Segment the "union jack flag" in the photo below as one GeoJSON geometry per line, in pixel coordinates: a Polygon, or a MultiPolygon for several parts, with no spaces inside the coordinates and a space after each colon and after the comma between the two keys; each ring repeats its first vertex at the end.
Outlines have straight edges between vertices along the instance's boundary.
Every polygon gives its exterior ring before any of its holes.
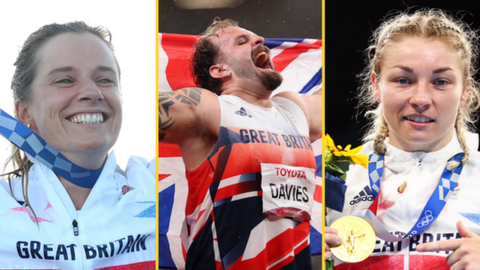
{"type": "MultiPolygon", "coordinates": [[[[173,145],[159,144],[159,175],[158,179],[159,195],[159,266],[164,268],[181,269],[185,268],[185,258],[188,245],[187,226],[185,219],[186,198],[188,191],[185,169],[178,146],[173,145]]],[[[272,95],[285,91],[295,91],[304,96],[312,94],[321,88],[322,76],[322,41],[314,39],[278,39],[266,38],[264,44],[270,48],[272,60],[277,71],[281,72],[284,79],[282,84],[272,95]]],[[[167,92],[187,87],[196,87],[193,81],[189,70],[190,58],[193,52],[192,48],[198,36],[174,34],[159,34],[159,86],[160,92],[167,92]]],[[[314,142],[313,146],[317,164],[317,180],[314,201],[314,211],[312,217],[310,236],[310,249],[312,255],[321,255],[321,249],[322,208],[321,163],[322,142],[321,138],[314,142]]]]}
{"type": "Polygon", "coordinates": [[[127,185],[123,185],[125,186],[122,186],[122,195],[124,195],[130,191],[134,189],[133,188],[127,185]]]}

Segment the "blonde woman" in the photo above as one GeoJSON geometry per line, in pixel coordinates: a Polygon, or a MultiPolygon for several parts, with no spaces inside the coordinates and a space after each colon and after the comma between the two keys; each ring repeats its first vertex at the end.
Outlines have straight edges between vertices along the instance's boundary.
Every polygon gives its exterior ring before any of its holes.
{"type": "MultiPolygon", "coordinates": [[[[473,77],[476,71],[475,62],[477,57],[476,34],[463,23],[452,18],[442,11],[433,9],[423,9],[412,14],[402,13],[384,22],[374,33],[371,46],[367,50],[368,64],[363,74],[362,102],[370,109],[372,125],[361,153],[371,156],[368,170],[357,166],[351,168],[347,175],[344,207],[342,212],[329,209],[327,217],[329,225],[342,216],[353,215],[370,208],[384,229],[399,240],[392,241],[389,235],[377,239],[372,255],[364,261],[356,264],[347,264],[337,261],[336,269],[449,269],[479,268],[478,257],[472,254],[479,251],[480,241],[480,226],[475,215],[480,211],[477,191],[480,187],[478,168],[480,161],[477,136],[468,132],[468,125],[474,122],[472,114],[478,107],[478,86],[473,77]],[[374,178],[375,173],[381,178],[374,178]],[[368,199],[362,200],[363,194],[368,199]]],[[[330,247],[338,245],[342,242],[337,230],[327,226],[325,238],[327,258],[331,257],[330,247]]]]}

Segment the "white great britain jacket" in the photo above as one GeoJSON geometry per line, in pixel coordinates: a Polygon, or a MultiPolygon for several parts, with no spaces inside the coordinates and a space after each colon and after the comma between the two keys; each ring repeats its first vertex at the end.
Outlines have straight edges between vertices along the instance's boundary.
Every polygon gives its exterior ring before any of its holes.
{"type": "MultiPolygon", "coordinates": [[[[422,243],[450,239],[461,238],[456,227],[456,221],[461,220],[464,225],[476,233],[480,234],[480,155],[478,151],[478,135],[469,133],[467,137],[467,143],[471,150],[470,158],[465,165],[455,188],[440,215],[424,232],[410,239],[397,242],[387,242],[377,237],[376,245],[372,255],[364,261],[356,264],[342,264],[337,260],[335,269],[447,269],[451,268],[446,264],[446,257],[452,252],[448,251],[420,253],[416,251],[416,246],[422,243]]],[[[384,174],[382,178],[378,205],[377,216],[388,231],[398,236],[409,231],[418,219],[427,201],[437,185],[448,160],[455,154],[463,151],[455,134],[450,143],[441,150],[429,153],[419,152],[405,152],[388,144],[385,157],[384,174]],[[397,189],[406,181],[407,186],[403,193],[399,193],[397,189]]],[[[345,196],[343,213],[329,209],[327,217],[328,224],[332,224],[338,218],[356,213],[368,208],[372,204],[373,200],[367,169],[360,166],[351,166],[346,179],[347,190],[345,196]]],[[[365,144],[361,153],[368,155],[373,153],[372,142],[365,144]]]]}
{"type": "Polygon", "coordinates": [[[149,163],[145,160],[135,157],[130,158],[125,172],[119,170],[113,152],[108,159],[100,176],[80,211],[76,210],[69,196],[53,171],[33,159],[34,164],[29,171],[30,178],[28,189],[29,207],[24,203],[20,179],[12,179],[13,198],[7,183],[1,180],[0,195],[0,269],[155,269],[155,162],[149,163]],[[30,208],[32,207],[37,217],[38,225],[30,208]]]}

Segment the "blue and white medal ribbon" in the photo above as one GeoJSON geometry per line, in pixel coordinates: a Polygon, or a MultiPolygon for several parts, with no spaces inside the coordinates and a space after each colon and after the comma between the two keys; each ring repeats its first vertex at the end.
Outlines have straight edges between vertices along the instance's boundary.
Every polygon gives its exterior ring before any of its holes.
{"type": "Polygon", "coordinates": [[[372,191],[373,199],[374,201],[377,196],[380,188],[380,181],[383,175],[384,156],[375,153],[369,156],[369,158],[370,163],[368,165],[368,170],[371,189],[372,191]]]}
{"type": "Polygon", "coordinates": [[[6,138],[15,145],[27,153],[59,175],[76,185],[86,188],[92,188],[96,182],[103,169],[103,167],[96,170],[91,170],[85,169],[74,164],[64,156],[48,144],[39,136],[30,129],[16,119],[0,109],[0,134],[6,138]]]}
{"type": "MultiPolygon", "coordinates": [[[[436,220],[448,200],[456,185],[463,168],[463,164],[461,164],[464,154],[459,152],[455,156],[448,160],[447,164],[453,160],[461,163],[457,168],[449,169],[447,165],[442,174],[437,187],[426,204],[418,220],[408,233],[399,237],[397,237],[388,232],[376,217],[372,211],[368,210],[355,214],[355,215],[365,219],[372,225],[378,237],[390,242],[395,242],[411,238],[421,233],[431,224],[436,220]]],[[[383,174],[384,157],[375,153],[369,157],[371,162],[368,166],[369,177],[374,202],[380,189],[380,180],[383,174]]]]}

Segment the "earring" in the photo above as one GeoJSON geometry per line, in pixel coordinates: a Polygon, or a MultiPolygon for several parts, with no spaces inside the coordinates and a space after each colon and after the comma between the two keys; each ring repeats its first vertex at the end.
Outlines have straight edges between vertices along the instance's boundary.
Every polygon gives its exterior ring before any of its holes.
{"type": "Polygon", "coordinates": [[[29,123],[27,123],[27,127],[30,128],[31,124],[29,123]]]}
{"type": "Polygon", "coordinates": [[[461,101],[461,105],[464,105],[464,101],[461,101]]]}
{"type": "Polygon", "coordinates": [[[379,97],[378,96],[374,99],[378,102],[379,101],[379,97]]]}

